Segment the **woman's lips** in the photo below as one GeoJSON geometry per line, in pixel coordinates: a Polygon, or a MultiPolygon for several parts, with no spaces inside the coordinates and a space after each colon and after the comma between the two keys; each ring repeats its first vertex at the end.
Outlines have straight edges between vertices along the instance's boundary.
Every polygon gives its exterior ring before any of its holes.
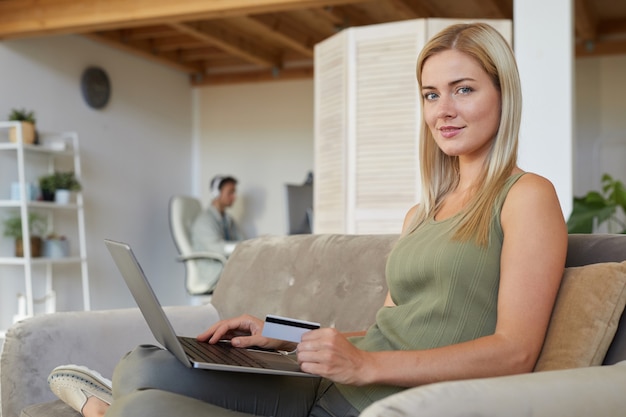
{"type": "Polygon", "coordinates": [[[461,127],[446,126],[439,128],[440,134],[445,138],[451,138],[455,136],[464,128],[461,127]]]}

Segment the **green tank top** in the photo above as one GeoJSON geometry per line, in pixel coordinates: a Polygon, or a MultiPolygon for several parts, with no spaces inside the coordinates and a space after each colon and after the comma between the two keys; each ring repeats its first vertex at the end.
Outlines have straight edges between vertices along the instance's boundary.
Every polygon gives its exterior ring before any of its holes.
{"type": "MultiPolygon", "coordinates": [[[[524,174],[517,174],[508,179],[494,206],[489,236],[489,243],[486,247],[478,246],[474,240],[460,241],[452,239],[458,227],[457,215],[441,221],[429,219],[411,234],[400,239],[389,255],[386,266],[386,277],[391,296],[396,306],[382,308],[378,311],[375,324],[368,330],[365,336],[350,339],[355,346],[365,351],[418,350],[434,348],[468,341],[494,333],[496,324],[501,251],[503,239],[500,216],[502,206],[510,188],[524,174]]],[[[361,411],[371,403],[392,394],[402,391],[402,387],[375,385],[360,387],[337,384],[340,391],[353,406],[361,411]]]]}

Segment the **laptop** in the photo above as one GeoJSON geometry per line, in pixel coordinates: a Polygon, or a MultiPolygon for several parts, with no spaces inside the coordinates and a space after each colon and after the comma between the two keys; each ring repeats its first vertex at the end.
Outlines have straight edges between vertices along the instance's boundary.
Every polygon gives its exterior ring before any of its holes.
{"type": "Polygon", "coordinates": [[[234,348],[227,342],[212,344],[197,341],[195,337],[177,336],[132,250],[128,244],[105,239],[105,243],[156,340],[186,366],[192,368],[240,372],[311,377],[317,376],[301,371],[295,357],[277,351],[260,348],[234,348]]]}

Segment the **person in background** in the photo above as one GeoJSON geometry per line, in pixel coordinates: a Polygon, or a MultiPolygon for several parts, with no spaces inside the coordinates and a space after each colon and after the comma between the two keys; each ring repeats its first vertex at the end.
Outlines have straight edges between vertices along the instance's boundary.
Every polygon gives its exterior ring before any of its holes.
{"type": "MultiPolygon", "coordinates": [[[[236,199],[236,192],[237,180],[231,176],[215,176],[210,183],[211,203],[194,221],[190,230],[193,249],[199,252],[211,252],[223,255],[228,258],[238,242],[245,239],[233,218],[227,213],[227,209],[233,205],[236,199]]],[[[192,293],[197,294],[209,293],[213,291],[223,268],[223,264],[215,260],[201,260],[198,265],[202,281],[188,283],[192,293]]]]}

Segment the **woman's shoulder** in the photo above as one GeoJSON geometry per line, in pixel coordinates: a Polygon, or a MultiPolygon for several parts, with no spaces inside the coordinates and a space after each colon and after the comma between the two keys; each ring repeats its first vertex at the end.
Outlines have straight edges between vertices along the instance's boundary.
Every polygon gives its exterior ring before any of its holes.
{"type": "Polygon", "coordinates": [[[527,194],[525,193],[551,192],[555,192],[555,188],[550,180],[538,174],[529,172],[520,171],[512,175],[516,176],[520,176],[511,188],[511,192],[527,194]]]}
{"type": "Polygon", "coordinates": [[[536,173],[519,171],[522,173],[512,186],[506,198],[503,209],[510,208],[517,210],[528,210],[539,211],[547,205],[559,205],[558,199],[555,188],[550,180],[536,173]]]}

